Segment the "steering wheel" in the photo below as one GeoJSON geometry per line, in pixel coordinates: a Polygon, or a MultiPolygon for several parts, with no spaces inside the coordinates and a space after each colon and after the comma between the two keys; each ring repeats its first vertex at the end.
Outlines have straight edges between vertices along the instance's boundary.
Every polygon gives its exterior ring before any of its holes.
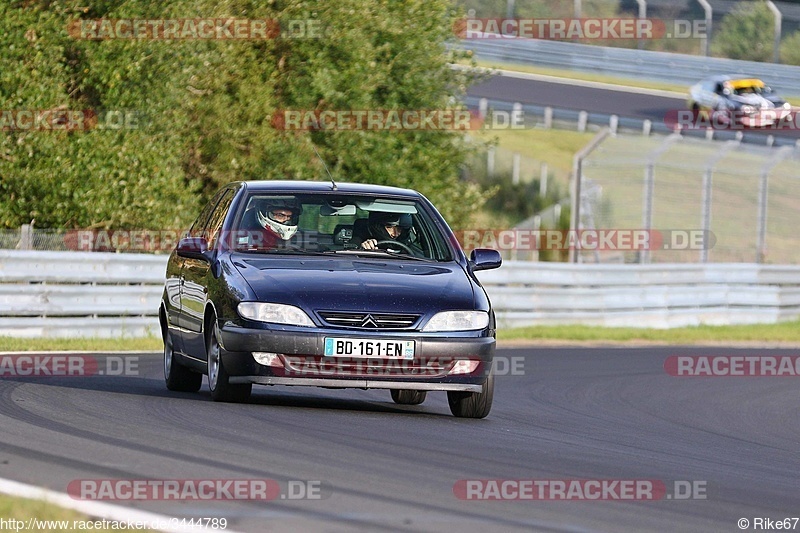
{"type": "Polygon", "coordinates": [[[393,240],[381,240],[375,243],[375,247],[381,247],[381,245],[387,245],[386,248],[388,248],[392,245],[398,246],[406,251],[409,255],[416,256],[416,253],[406,244],[399,241],[393,240]]]}

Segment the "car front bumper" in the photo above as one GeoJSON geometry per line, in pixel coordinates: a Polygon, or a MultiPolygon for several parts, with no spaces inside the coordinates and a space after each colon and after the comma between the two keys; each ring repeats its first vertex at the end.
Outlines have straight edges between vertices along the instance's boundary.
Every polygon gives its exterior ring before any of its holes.
{"type": "Polygon", "coordinates": [[[228,323],[220,327],[220,343],[223,348],[223,363],[232,383],[251,383],[267,385],[291,385],[339,388],[434,390],[480,392],[491,368],[495,349],[494,337],[466,336],[425,335],[418,332],[357,332],[337,330],[296,328],[278,329],[254,329],[228,323]],[[416,343],[414,360],[380,358],[337,358],[324,356],[325,337],[362,339],[366,338],[379,339],[412,340],[416,343]]]}

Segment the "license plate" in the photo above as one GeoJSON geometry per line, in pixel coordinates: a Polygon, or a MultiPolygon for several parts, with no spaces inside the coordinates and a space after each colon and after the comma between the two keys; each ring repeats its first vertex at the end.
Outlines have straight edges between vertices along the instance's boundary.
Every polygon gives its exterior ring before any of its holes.
{"type": "Polygon", "coordinates": [[[325,338],[325,346],[324,355],[335,357],[364,357],[406,359],[414,359],[415,341],[395,340],[386,340],[347,338],[325,338]]]}

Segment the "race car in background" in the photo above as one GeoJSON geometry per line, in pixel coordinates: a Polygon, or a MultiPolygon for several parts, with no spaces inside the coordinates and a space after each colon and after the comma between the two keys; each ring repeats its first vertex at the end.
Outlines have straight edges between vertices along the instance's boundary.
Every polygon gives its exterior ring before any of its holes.
{"type": "Polygon", "coordinates": [[[762,127],[771,126],[792,111],[791,105],[778,95],[760,79],[752,78],[737,78],[726,75],[718,75],[703,80],[689,88],[688,107],[697,114],[706,113],[712,116],[716,122],[749,127],[762,127]]]}

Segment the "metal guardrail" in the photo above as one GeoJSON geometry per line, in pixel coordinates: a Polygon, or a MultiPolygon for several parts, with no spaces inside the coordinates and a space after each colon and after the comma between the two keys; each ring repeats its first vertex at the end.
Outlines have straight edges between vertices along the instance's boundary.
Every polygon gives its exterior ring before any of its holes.
{"type": "Polygon", "coordinates": [[[163,288],[167,256],[161,255],[67,252],[15,251],[0,250],[0,336],[31,337],[138,337],[159,334],[157,312],[163,288]]]}
{"type": "MultiPolygon", "coordinates": [[[[507,261],[501,269],[478,273],[495,306],[500,327],[577,323],[609,326],[666,327],[700,324],[770,323],[800,317],[800,266],[740,264],[676,264],[642,265],[574,264],[507,261]]],[[[163,285],[166,257],[135,254],[0,251],[0,335],[22,337],[113,337],[158,335],[157,311],[163,285]]]]}
{"type": "Polygon", "coordinates": [[[480,273],[480,277],[490,295],[498,317],[498,327],[514,327],[576,323],[601,326],[666,328],[702,324],[719,324],[773,323],[800,317],[800,266],[741,264],[724,264],[598,265],[550,263],[506,262],[500,270],[480,273]]]}
{"type": "MultiPolygon", "coordinates": [[[[486,99],[487,109],[511,112],[516,104],[522,111],[526,128],[535,127],[548,128],[545,124],[549,113],[553,128],[598,131],[604,127],[610,127],[614,133],[618,131],[641,133],[645,135],[656,134],[667,135],[675,133],[675,129],[664,122],[620,116],[604,113],[592,113],[570,109],[555,108],[536,105],[514,103],[502,100],[486,99]]],[[[735,140],[747,144],[775,146],[800,146],[800,139],[781,135],[778,129],[775,135],[718,129],[698,129],[680,130],[681,135],[692,138],[723,141],[735,140]]],[[[479,110],[481,98],[466,96],[464,102],[469,109],[479,110]]]]}
{"type": "Polygon", "coordinates": [[[753,76],[759,77],[783,95],[800,95],[800,66],[787,65],[631,49],[598,46],[556,41],[518,38],[500,38],[496,39],[472,39],[460,41],[461,48],[473,51],[475,57],[480,59],[547,67],[674,84],[691,85],[708,76],[718,74],[753,76]]]}

